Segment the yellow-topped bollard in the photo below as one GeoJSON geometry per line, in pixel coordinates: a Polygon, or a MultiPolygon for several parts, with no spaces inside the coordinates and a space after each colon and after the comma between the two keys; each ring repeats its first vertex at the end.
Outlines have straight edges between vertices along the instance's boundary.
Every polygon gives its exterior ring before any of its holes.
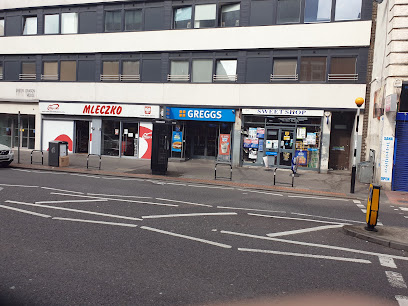
{"type": "Polygon", "coordinates": [[[380,190],[381,186],[370,184],[369,194],[368,198],[367,207],[366,218],[367,226],[364,228],[369,231],[378,231],[375,227],[377,224],[380,196],[380,190]]]}

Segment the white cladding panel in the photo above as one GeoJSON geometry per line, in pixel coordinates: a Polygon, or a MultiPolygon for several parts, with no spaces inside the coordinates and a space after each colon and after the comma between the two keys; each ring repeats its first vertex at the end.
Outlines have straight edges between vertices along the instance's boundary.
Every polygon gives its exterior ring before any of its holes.
{"type": "Polygon", "coordinates": [[[38,99],[42,101],[62,101],[102,102],[131,103],[157,105],[213,106],[238,107],[246,108],[253,107],[262,108],[266,107],[283,108],[352,109],[356,109],[355,98],[365,96],[366,84],[167,84],[143,84],[139,83],[129,84],[86,83],[59,83],[37,82],[30,83],[10,82],[0,82],[0,99],[16,99],[16,89],[29,89],[34,91],[38,99]]]}
{"type": "Polygon", "coordinates": [[[0,37],[0,54],[40,54],[116,52],[167,51],[192,50],[217,50],[240,49],[275,48],[340,47],[353,47],[370,46],[371,21],[357,21],[353,22],[323,23],[319,24],[304,24],[252,27],[221,28],[203,29],[177,30],[134,32],[107,33],[72,35],[51,35],[4,37],[0,37]]]}

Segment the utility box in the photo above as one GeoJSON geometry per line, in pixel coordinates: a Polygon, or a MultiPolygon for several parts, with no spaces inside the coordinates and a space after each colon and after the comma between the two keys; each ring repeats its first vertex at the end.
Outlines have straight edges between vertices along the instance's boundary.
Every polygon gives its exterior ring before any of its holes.
{"type": "Polygon", "coordinates": [[[359,182],[364,183],[372,183],[372,181],[374,173],[374,165],[372,161],[365,161],[360,163],[359,163],[357,167],[357,174],[359,182]]]}
{"type": "Polygon", "coordinates": [[[48,163],[49,166],[57,167],[64,166],[68,166],[69,164],[68,149],[68,143],[63,141],[52,141],[50,142],[49,142],[48,163]]]}
{"type": "Polygon", "coordinates": [[[152,174],[157,175],[165,175],[167,171],[168,163],[168,159],[170,154],[170,150],[171,134],[172,127],[171,123],[165,120],[156,120],[153,124],[152,140],[152,144],[151,165],[152,174]]]}

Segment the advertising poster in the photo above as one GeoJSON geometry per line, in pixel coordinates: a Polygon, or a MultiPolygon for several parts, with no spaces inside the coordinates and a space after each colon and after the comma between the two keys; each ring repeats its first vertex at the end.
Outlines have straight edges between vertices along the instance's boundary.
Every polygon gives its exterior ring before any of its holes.
{"type": "Polygon", "coordinates": [[[255,159],[256,161],[257,157],[258,151],[257,149],[251,149],[253,148],[249,149],[249,159],[255,159]]]}
{"type": "Polygon", "coordinates": [[[49,147],[49,142],[54,140],[59,141],[64,141],[68,142],[68,148],[69,152],[73,152],[73,145],[74,125],[74,121],[65,121],[57,120],[59,121],[49,120],[43,120],[43,140],[42,147],[43,151],[48,151],[49,147]]]}
{"type": "Polygon", "coordinates": [[[151,159],[152,141],[152,134],[153,124],[149,122],[142,122],[140,123],[139,132],[139,151],[140,153],[139,158],[146,159],[151,159]]]}
{"type": "Polygon", "coordinates": [[[249,138],[257,138],[257,128],[249,128],[248,133],[249,138]]]}
{"type": "Polygon", "coordinates": [[[295,138],[300,139],[305,139],[306,137],[306,127],[299,127],[301,128],[297,128],[297,137],[295,138]]]}
{"type": "Polygon", "coordinates": [[[172,145],[171,150],[174,152],[181,152],[182,148],[182,132],[177,131],[173,131],[172,140],[172,145]]]}
{"type": "Polygon", "coordinates": [[[259,151],[261,151],[261,153],[264,149],[263,150],[264,144],[264,140],[263,139],[259,139],[259,151]]]}
{"type": "Polygon", "coordinates": [[[251,139],[249,138],[244,138],[244,145],[243,143],[244,148],[250,148],[251,146],[251,139]]]}
{"type": "Polygon", "coordinates": [[[392,174],[393,153],[394,145],[394,137],[390,136],[384,136],[382,140],[381,153],[381,181],[384,182],[391,182],[392,174]]]}
{"type": "Polygon", "coordinates": [[[220,134],[219,139],[219,149],[218,153],[219,155],[228,156],[230,155],[230,134],[220,134]]]}
{"type": "Polygon", "coordinates": [[[271,140],[266,140],[266,148],[268,149],[272,149],[273,147],[273,141],[271,140]]]}
{"type": "Polygon", "coordinates": [[[257,131],[256,138],[263,139],[264,139],[265,131],[265,129],[263,128],[257,128],[257,131]]]}
{"type": "Polygon", "coordinates": [[[305,166],[307,166],[307,151],[299,150],[297,150],[296,153],[295,157],[298,159],[298,165],[305,166]]]}
{"type": "Polygon", "coordinates": [[[254,148],[258,148],[259,146],[259,142],[258,138],[254,138],[250,139],[251,141],[251,146],[249,147],[254,148]]]}
{"type": "Polygon", "coordinates": [[[307,144],[310,145],[316,145],[316,133],[307,133],[307,144]]]}

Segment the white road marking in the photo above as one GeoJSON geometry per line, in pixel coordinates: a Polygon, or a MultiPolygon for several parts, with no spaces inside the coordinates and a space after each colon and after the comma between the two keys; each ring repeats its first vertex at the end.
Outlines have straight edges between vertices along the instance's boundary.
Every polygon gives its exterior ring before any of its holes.
{"type": "Polygon", "coordinates": [[[357,263],[361,263],[370,264],[371,262],[372,261],[361,259],[348,258],[340,257],[329,256],[319,255],[305,254],[299,253],[285,252],[266,250],[254,249],[238,248],[239,251],[249,252],[262,253],[291,256],[302,257],[312,258],[325,259],[340,261],[352,262],[357,263]]]}
{"type": "Polygon", "coordinates": [[[51,204],[68,203],[77,203],[94,202],[105,202],[108,200],[104,199],[91,199],[87,200],[83,199],[84,200],[69,200],[51,201],[39,201],[34,203],[37,204],[51,204]]]}
{"type": "Polygon", "coordinates": [[[40,187],[43,189],[56,191],[67,192],[77,194],[84,194],[83,192],[73,191],[60,189],[47,187],[40,187]]]}
{"type": "Polygon", "coordinates": [[[20,209],[12,207],[1,205],[0,206],[1,207],[7,209],[16,211],[37,216],[46,218],[50,218],[52,216],[48,215],[42,214],[30,211],[20,209]]]}
{"type": "Polygon", "coordinates": [[[133,200],[123,199],[114,198],[102,196],[98,197],[96,196],[76,195],[72,194],[56,193],[51,193],[51,194],[68,196],[77,197],[89,198],[98,199],[103,199],[115,201],[124,202],[137,203],[153,205],[164,206],[178,207],[178,205],[170,204],[159,203],[142,201],[133,200]]]}
{"type": "Polygon", "coordinates": [[[258,214],[248,213],[248,215],[264,217],[271,218],[283,219],[292,220],[304,221],[320,223],[331,224],[344,225],[348,223],[333,222],[329,221],[325,221],[310,219],[298,218],[286,217],[278,216],[266,215],[258,214]]]}
{"type": "Polygon", "coordinates": [[[381,222],[377,222],[377,225],[379,225],[383,226],[383,223],[381,222]]]}
{"type": "Polygon", "coordinates": [[[322,248],[328,249],[337,250],[362,254],[376,256],[385,256],[406,261],[408,261],[408,257],[378,253],[365,251],[360,250],[334,246],[330,245],[317,244],[313,243],[309,243],[298,241],[289,240],[255,235],[236,232],[226,231],[221,230],[220,233],[238,236],[266,240],[274,241],[291,244],[322,248]]]}
{"type": "Polygon", "coordinates": [[[292,213],[290,214],[305,216],[320,218],[332,220],[342,221],[356,223],[361,223],[366,224],[366,222],[350,220],[346,219],[342,219],[327,217],[315,215],[306,214],[298,213],[292,213]]]}
{"type": "Polygon", "coordinates": [[[136,179],[131,178],[114,177],[100,177],[100,178],[108,180],[115,180],[128,181],[132,181],[136,179]]]}
{"type": "Polygon", "coordinates": [[[367,210],[365,209],[361,209],[362,212],[366,214],[367,212],[367,210]]]}
{"type": "Polygon", "coordinates": [[[204,243],[220,247],[225,248],[232,248],[232,246],[224,244],[211,241],[199,238],[197,238],[185,235],[173,233],[173,232],[164,231],[159,229],[144,226],[140,227],[140,228],[155,232],[156,232],[173,236],[187,239],[204,243]]]}
{"type": "Polygon", "coordinates": [[[401,274],[397,272],[391,271],[385,271],[385,273],[389,282],[392,287],[399,288],[407,288],[407,286],[401,274]]]}
{"type": "Polygon", "coordinates": [[[87,220],[81,219],[65,218],[59,217],[55,217],[51,219],[69,221],[79,222],[92,223],[110,225],[114,225],[128,227],[136,227],[138,226],[134,224],[118,223],[101,221],[87,220]]]}
{"type": "Polygon", "coordinates": [[[399,211],[399,209],[394,208],[395,211],[399,211]]]}
{"type": "Polygon", "coordinates": [[[389,206],[393,208],[395,206],[391,205],[389,206]]]}
{"type": "Polygon", "coordinates": [[[395,297],[399,305],[400,306],[408,306],[408,297],[399,295],[395,296],[395,297]]]}
{"type": "Polygon", "coordinates": [[[396,269],[397,267],[393,259],[389,257],[385,256],[379,256],[379,260],[381,265],[387,267],[391,268],[395,268],[396,269]]]}
{"type": "Polygon", "coordinates": [[[32,188],[39,188],[39,186],[25,185],[21,185],[5,184],[0,184],[0,186],[13,187],[17,187],[32,188]]]}
{"type": "Polygon", "coordinates": [[[400,209],[404,211],[408,211],[408,208],[406,207],[399,207],[400,209]]]}
{"type": "Polygon", "coordinates": [[[171,185],[184,186],[188,186],[186,184],[180,183],[175,183],[169,182],[166,184],[171,185]]]}
{"type": "Polygon", "coordinates": [[[214,188],[228,190],[232,190],[235,188],[229,187],[221,187],[215,186],[199,185],[193,185],[189,184],[188,186],[190,187],[203,188],[214,188]]]}
{"type": "Polygon", "coordinates": [[[297,198],[314,199],[328,200],[339,201],[349,201],[349,199],[336,198],[326,197],[322,197],[308,196],[292,195],[287,196],[290,198],[297,198]]]}
{"type": "Polygon", "coordinates": [[[19,169],[11,169],[15,171],[26,172],[31,172],[29,173],[33,172],[31,170],[19,169]]]}
{"type": "Polygon", "coordinates": [[[91,178],[98,178],[98,179],[101,177],[92,175],[81,174],[69,173],[69,175],[74,176],[86,177],[91,178]]]}
{"type": "Polygon", "coordinates": [[[11,201],[7,200],[6,202],[15,204],[31,206],[45,208],[68,211],[77,212],[87,214],[102,216],[115,218],[131,220],[142,221],[143,219],[118,215],[108,214],[95,212],[82,210],[68,208],[58,207],[46,205],[42,205],[27,203],[23,202],[11,201]]]}
{"type": "Polygon", "coordinates": [[[277,237],[289,235],[299,234],[308,232],[312,232],[316,231],[329,229],[343,227],[343,224],[339,224],[341,225],[329,225],[303,229],[287,231],[272,233],[266,235],[269,237],[277,237]]]}
{"type": "Polygon", "coordinates": [[[196,203],[192,202],[188,202],[184,201],[174,200],[162,198],[156,198],[156,200],[165,201],[173,202],[177,203],[181,203],[191,205],[200,206],[209,207],[213,207],[212,205],[196,203]]]}
{"type": "Polygon", "coordinates": [[[264,194],[269,195],[280,196],[284,196],[281,194],[273,193],[260,191],[252,190],[245,190],[245,191],[253,193],[264,194]]]}
{"type": "Polygon", "coordinates": [[[98,196],[112,196],[116,197],[133,198],[139,198],[152,199],[152,197],[138,196],[119,195],[100,194],[92,193],[87,193],[87,195],[98,196]]]}
{"type": "Polygon", "coordinates": [[[362,204],[358,204],[356,205],[360,208],[364,208],[366,207],[362,204]]]}
{"type": "Polygon", "coordinates": [[[281,211],[265,210],[258,209],[244,208],[229,207],[221,206],[217,206],[217,208],[228,209],[240,210],[253,211],[272,212],[270,213],[286,213],[285,211],[281,211]]]}
{"type": "Polygon", "coordinates": [[[149,219],[162,218],[181,217],[203,216],[220,216],[233,215],[237,215],[237,213],[193,213],[189,214],[178,214],[160,215],[156,215],[142,216],[143,219],[149,219]]]}
{"type": "Polygon", "coordinates": [[[44,171],[35,170],[31,171],[35,173],[46,174],[51,174],[60,175],[64,175],[67,173],[63,172],[48,171],[44,171]]]}
{"type": "Polygon", "coordinates": [[[359,200],[353,200],[353,202],[357,204],[361,203],[361,201],[359,200]]]}
{"type": "Polygon", "coordinates": [[[3,190],[2,186],[1,188],[0,186],[0,191],[3,190]]]}

